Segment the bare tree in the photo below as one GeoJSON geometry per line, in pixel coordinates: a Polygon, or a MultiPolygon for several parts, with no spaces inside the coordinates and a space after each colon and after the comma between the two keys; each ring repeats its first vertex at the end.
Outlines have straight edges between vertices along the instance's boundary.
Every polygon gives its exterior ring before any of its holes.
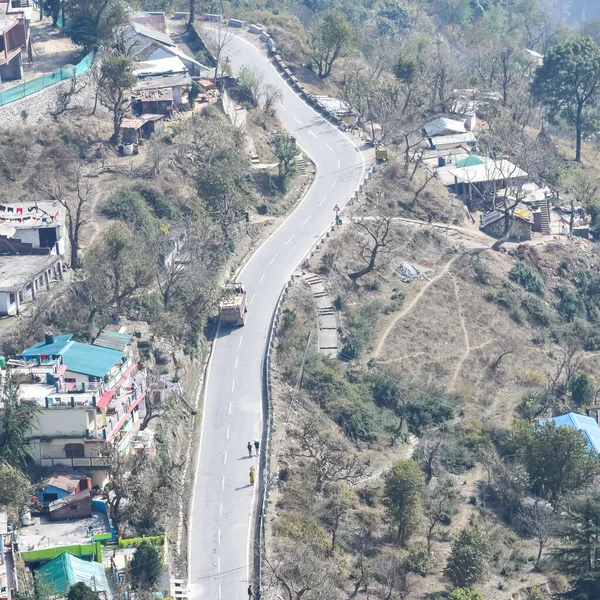
{"type": "Polygon", "coordinates": [[[376,265],[376,261],[379,254],[386,251],[392,229],[392,218],[389,216],[378,216],[371,220],[363,219],[354,221],[354,223],[363,234],[361,257],[366,261],[367,265],[362,269],[353,273],[348,276],[355,281],[366,274],[373,271],[376,265]]]}
{"type": "Polygon", "coordinates": [[[414,453],[413,458],[419,465],[425,476],[425,482],[428,486],[434,476],[438,476],[442,470],[441,462],[442,458],[447,452],[449,448],[449,441],[447,436],[438,431],[431,431],[423,436],[419,441],[414,453]]]}
{"type": "Polygon", "coordinates": [[[428,490],[426,497],[425,495],[423,510],[426,520],[426,529],[427,551],[430,555],[434,535],[437,528],[453,514],[460,499],[460,496],[451,477],[447,477],[438,481],[434,487],[428,490]]]}
{"type": "Polygon", "coordinates": [[[229,49],[235,36],[235,30],[222,23],[210,23],[210,26],[205,26],[208,32],[206,39],[208,43],[209,49],[212,53],[214,57],[216,65],[214,82],[222,87],[223,79],[226,67],[229,62],[229,49]]]}
{"type": "Polygon", "coordinates": [[[262,104],[262,109],[264,113],[270,116],[274,115],[275,111],[275,105],[283,100],[283,94],[280,88],[279,88],[273,84],[268,84],[263,87],[261,92],[262,104]]]}
{"type": "Polygon", "coordinates": [[[339,437],[328,431],[322,418],[312,416],[304,419],[297,430],[293,431],[293,435],[298,445],[290,450],[290,455],[299,458],[308,459],[315,483],[315,489],[318,493],[331,484],[343,482],[354,484],[367,473],[367,468],[357,455],[349,452],[347,446],[339,437]]]}
{"type": "Polygon", "coordinates": [[[62,182],[61,178],[55,173],[53,177],[35,178],[35,187],[51,199],[58,202],[66,211],[66,222],[70,246],[70,267],[76,270],[79,266],[79,253],[82,228],[88,223],[91,217],[91,206],[93,198],[93,187],[91,181],[84,175],[82,163],[77,163],[74,169],[74,184],[68,185],[62,182]]]}
{"type": "Polygon", "coordinates": [[[557,519],[552,507],[543,502],[537,501],[535,503],[526,505],[521,508],[518,513],[518,517],[521,522],[530,535],[536,538],[538,546],[538,552],[535,565],[539,567],[543,551],[556,531],[557,519]]]}
{"type": "Polygon", "coordinates": [[[74,67],[73,72],[68,88],[62,89],[57,93],[56,106],[51,114],[55,118],[68,111],[73,109],[71,106],[72,100],[88,86],[86,81],[81,82],[78,78],[74,67]]]}

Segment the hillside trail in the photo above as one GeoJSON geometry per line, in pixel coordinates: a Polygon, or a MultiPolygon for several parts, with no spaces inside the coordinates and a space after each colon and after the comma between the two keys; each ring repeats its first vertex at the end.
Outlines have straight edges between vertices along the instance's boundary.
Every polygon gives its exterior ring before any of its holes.
{"type": "Polygon", "coordinates": [[[456,300],[460,326],[463,333],[464,341],[464,350],[455,368],[453,376],[450,385],[450,391],[455,391],[456,383],[461,372],[463,366],[472,351],[480,349],[492,342],[494,340],[488,340],[474,347],[470,345],[469,335],[467,330],[464,316],[463,305],[460,294],[460,289],[455,275],[451,273],[450,276],[453,283],[455,296],[456,300]]]}
{"type": "Polygon", "coordinates": [[[450,268],[461,254],[457,254],[445,264],[440,272],[423,286],[407,306],[396,315],[389,324],[381,336],[377,346],[373,353],[373,358],[377,358],[380,354],[387,338],[390,333],[395,327],[397,323],[413,310],[429,287],[447,274],[450,268]]]}

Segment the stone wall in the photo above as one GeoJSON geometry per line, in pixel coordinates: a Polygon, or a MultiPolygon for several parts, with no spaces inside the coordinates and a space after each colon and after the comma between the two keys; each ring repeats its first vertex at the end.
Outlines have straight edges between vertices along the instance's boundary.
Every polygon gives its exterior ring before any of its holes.
{"type": "MultiPolygon", "coordinates": [[[[59,95],[69,90],[71,85],[71,80],[66,80],[35,93],[0,107],[0,129],[10,129],[23,124],[33,124],[52,116],[52,112],[56,110],[59,95]]],[[[78,85],[86,83],[85,89],[78,93],[72,101],[70,107],[92,107],[94,99],[94,89],[92,73],[91,69],[77,77],[78,85]]]]}

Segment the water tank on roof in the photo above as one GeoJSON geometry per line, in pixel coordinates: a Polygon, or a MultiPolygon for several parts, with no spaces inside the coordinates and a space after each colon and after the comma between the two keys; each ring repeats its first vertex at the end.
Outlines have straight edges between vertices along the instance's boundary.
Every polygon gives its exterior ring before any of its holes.
{"type": "Polygon", "coordinates": [[[446,158],[441,156],[439,157],[438,158],[438,165],[439,167],[443,167],[446,166],[446,158]]]}
{"type": "Polygon", "coordinates": [[[49,333],[46,333],[45,336],[45,343],[48,344],[52,344],[55,342],[55,338],[53,334],[49,333]]]}

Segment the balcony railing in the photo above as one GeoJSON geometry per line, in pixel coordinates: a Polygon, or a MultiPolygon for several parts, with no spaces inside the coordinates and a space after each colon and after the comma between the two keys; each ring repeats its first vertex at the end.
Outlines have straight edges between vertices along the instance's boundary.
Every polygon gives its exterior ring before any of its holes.
{"type": "Polygon", "coordinates": [[[58,465],[65,465],[74,468],[83,468],[87,467],[98,468],[104,468],[108,467],[108,460],[104,457],[89,457],[75,458],[58,457],[54,458],[41,458],[41,466],[46,467],[52,467],[58,465]]]}

